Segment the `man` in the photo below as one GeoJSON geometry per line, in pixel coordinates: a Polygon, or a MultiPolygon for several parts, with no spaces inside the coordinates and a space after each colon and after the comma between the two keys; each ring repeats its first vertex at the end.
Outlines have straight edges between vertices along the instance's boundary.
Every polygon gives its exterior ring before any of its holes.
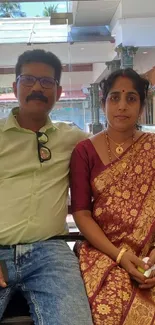
{"type": "Polygon", "coordinates": [[[5,262],[8,273],[8,282],[6,283],[1,269],[0,290],[0,318],[1,318],[11,295],[17,288],[21,290],[26,298],[30,307],[30,311],[35,325],[92,325],[91,315],[77,260],[73,253],[64,240],[57,240],[53,237],[67,233],[65,220],[67,213],[67,206],[69,162],[72,151],[77,142],[85,138],[86,134],[75,127],[73,128],[62,123],[53,125],[48,116],[56,101],[60,99],[61,91],[60,80],[62,67],[60,61],[54,54],[40,50],[34,50],[23,53],[18,59],[16,66],[16,80],[13,84],[14,93],[19,103],[19,108],[13,109],[8,118],[0,121],[0,246],[0,260],[5,262]]]}

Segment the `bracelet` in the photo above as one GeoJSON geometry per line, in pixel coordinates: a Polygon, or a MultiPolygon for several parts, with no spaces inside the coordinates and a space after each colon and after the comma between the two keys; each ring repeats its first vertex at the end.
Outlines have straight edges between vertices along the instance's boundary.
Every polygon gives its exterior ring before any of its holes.
{"type": "Polygon", "coordinates": [[[119,264],[124,254],[127,250],[124,246],[120,251],[117,257],[116,262],[118,264],[119,264]]]}

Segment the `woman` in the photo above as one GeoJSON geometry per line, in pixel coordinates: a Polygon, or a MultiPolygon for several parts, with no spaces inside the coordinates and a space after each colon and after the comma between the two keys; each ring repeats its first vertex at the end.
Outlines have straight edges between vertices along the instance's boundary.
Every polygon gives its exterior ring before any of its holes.
{"type": "Polygon", "coordinates": [[[143,109],[148,90],[148,82],[131,69],[117,71],[110,75],[107,80],[103,80],[101,84],[103,95],[102,103],[107,122],[106,130],[78,144],[73,152],[71,162],[71,184],[72,208],[76,224],[85,237],[85,241],[76,244],[76,249],[80,264],[82,274],[90,304],[95,325],[137,325],[144,324],[151,325],[155,324],[155,279],[153,271],[148,279],[143,274],[141,268],[145,271],[155,263],[155,252],[153,248],[155,229],[155,135],[139,131],[136,126],[143,109]],[[151,257],[146,265],[142,260],[146,256],[151,257]]]}

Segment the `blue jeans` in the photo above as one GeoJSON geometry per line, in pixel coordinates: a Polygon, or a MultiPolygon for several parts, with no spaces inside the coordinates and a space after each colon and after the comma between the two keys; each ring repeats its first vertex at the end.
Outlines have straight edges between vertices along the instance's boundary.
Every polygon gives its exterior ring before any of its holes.
{"type": "Polygon", "coordinates": [[[30,309],[30,313],[35,325],[92,325],[92,318],[82,279],[80,273],[78,261],[74,254],[63,240],[51,240],[47,241],[24,245],[17,245],[16,248],[7,248],[9,249],[0,248],[0,260],[5,260],[8,271],[8,285],[6,289],[0,288],[0,320],[2,317],[5,309],[11,296],[16,289],[20,289],[28,302],[30,309]]]}

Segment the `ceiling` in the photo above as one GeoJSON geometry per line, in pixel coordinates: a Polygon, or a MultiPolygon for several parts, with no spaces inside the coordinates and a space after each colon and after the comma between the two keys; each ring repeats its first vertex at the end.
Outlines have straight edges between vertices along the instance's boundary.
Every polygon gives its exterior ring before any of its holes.
{"type": "Polygon", "coordinates": [[[144,73],[149,70],[153,67],[155,66],[155,47],[147,48],[149,47],[142,47],[144,48],[139,48],[134,58],[134,67],[138,73],[144,73]]]}
{"type": "Polygon", "coordinates": [[[71,45],[66,43],[62,43],[54,44],[56,43],[47,44],[33,45],[29,46],[26,44],[8,44],[0,45],[0,67],[11,67],[15,65],[18,57],[21,54],[25,51],[34,49],[38,48],[53,52],[55,54],[59,57],[63,64],[71,64],[103,62],[108,61],[113,59],[114,52],[115,46],[113,43],[107,42],[86,43],[75,43],[71,45]],[[11,53],[10,51],[11,48],[11,53]]]}
{"type": "Polygon", "coordinates": [[[74,21],[74,25],[79,26],[86,26],[109,25],[112,18],[115,13],[115,12],[120,1],[121,0],[113,0],[115,1],[107,0],[101,0],[85,1],[81,0],[83,1],[73,1],[73,9],[74,21]]]}

